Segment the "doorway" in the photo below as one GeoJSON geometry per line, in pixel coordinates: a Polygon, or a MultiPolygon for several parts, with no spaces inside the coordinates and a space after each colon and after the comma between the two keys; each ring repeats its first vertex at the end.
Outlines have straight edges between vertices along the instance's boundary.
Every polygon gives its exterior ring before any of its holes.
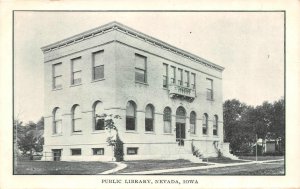
{"type": "Polygon", "coordinates": [[[53,161],[60,161],[61,159],[61,149],[52,149],[53,159],[53,161]]]}
{"type": "Polygon", "coordinates": [[[184,146],[185,132],[185,124],[181,123],[176,123],[176,143],[177,141],[179,146],[184,146]]]}
{"type": "Polygon", "coordinates": [[[185,126],[186,120],[186,112],[184,108],[180,106],[180,107],[177,108],[176,113],[176,143],[177,141],[179,146],[184,146],[184,140],[186,137],[186,130],[185,126]]]}

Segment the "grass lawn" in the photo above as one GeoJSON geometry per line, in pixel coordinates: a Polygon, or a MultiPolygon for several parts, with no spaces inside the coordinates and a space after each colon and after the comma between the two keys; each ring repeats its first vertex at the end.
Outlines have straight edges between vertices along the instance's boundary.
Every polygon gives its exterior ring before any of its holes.
{"type": "Polygon", "coordinates": [[[122,173],[134,172],[143,171],[155,170],[168,169],[177,168],[190,167],[201,166],[205,166],[208,164],[202,163],[193,163],[187,160],[180,159],[178,160],[145,160],[129,161],[123,162],[127,164],[127,166],[125,169],[121,170],[115,174],[122,173]]]}
{"type": "Polygon", "coordinates": [[[229,167],[215,168],[199,170],[184,171],[180,172],[174,172],[164,173],[162,174],[171,175],[284,175],[284,161],[278,161],[278,162],[271,164],[265,163],[261,163],[246,165],[242,165],[229,167]]]}
{"type": "MultiPolygon", "coordinates": [[[[258,161],[270,160],[283,159],[284,159],[284,156],[258,156],[257,159],[258,157],[258,161]]],[[[250,160],[251,160],[255,161],[256,159],[256,157],[254,156],[239,156],[239,159],[250,160]]]]}
{"type": "Polygon", "coordinates": [[[68,175],[84,175],[97,174],[107,170],[113,169],[116,165],[111,163],[101,162],[75,162],[53,161],[18,161],[15,165],[14,174],[29,175],[63,175],[63,174],[68,175]]]}
{"type": "Polygon", "coordinates": [[[215,157],[216,158],[210,158],[206,159],[208,158],[203,158],[203,163],[206,163],[208,159],[209,164],[210,163],[220,163],[224,164],[231,163],[239,163],[244,162],[246,161],[238,160],[233,160],[229,158],[223,157],[219,158],[215,157]]]}

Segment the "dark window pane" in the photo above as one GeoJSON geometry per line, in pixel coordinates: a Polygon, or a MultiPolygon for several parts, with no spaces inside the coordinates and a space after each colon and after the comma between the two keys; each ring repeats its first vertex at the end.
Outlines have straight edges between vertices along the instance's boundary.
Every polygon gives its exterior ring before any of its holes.
{"type": "Polygon", "coordinates": [[[81,149],[72,149],[71,152],[72,155],[81,155],[81,149]]]}
{"type": "Polygon", "coordinates": [[[102,65],[100,66],[98,66],[94,67],[94,80],[100,79],[104,78],[104,66],[102,65]]]}
{"type": "Polygon", "coordinates": [[[93,155],[104,155],[104,148],[93,148],[93,155]]]}
{"type": "Polygon", "coordinates": [[[147,82],[145,80],[145,71],[144,70],[136,69],[135,72],[135,81],[141,82],[145,82],[143,83],[147,82]]]}
{"type": "Polygon", "coordinates": [[[134,155],[138,154],[138,148],[127,148],[127,155],[134,155]]]}
{"type": "Polygon", "coordinates": [[[135,130],[135,118],[133,117],[126,117],[126,130],[135,130]]]}
{"type": "Polygon", "coordinates": [[[95,130],[104,130],[105,126],[104,125],[104,119],[97,119],[96,121],[95,130]]]}
{"type": "Polygon", "coordinates": [[[163,87],[166,88],[167,88],[167,84],[168,86],[167,81],[167,76],[163,76],[163,87]]]}
{"type": "Polygon", "coordinates": [[[153,119],[145,119],[145,131],[153,131],[153,119]]]}
{"type": "Polygon", "coordinates": [[[214,129],[213,131],[213,135],[217,135],[217,129],[214,129]]]}
{"type": "Polygon", "coordinates": [[[207,128],[205,127],[201,128],[203,129],[203,134],[206,135],[207,133],[207,128]]]}

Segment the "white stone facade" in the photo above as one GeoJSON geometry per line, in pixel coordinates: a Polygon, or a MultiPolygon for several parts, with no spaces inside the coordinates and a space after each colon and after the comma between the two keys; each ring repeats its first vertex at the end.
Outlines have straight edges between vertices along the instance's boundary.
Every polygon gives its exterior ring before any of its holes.
{"type": "Polygon", "coordinates": [[[115,121],[121,139],[124,143],[124,160],[141,159],[173,159],[187,157],[192,154],[192,143],[203,157],[218,156],[217,149],[222,150],[224,154],[228,154],[228,145],[223,143],[222,74],[223,68],[194,55],[134,30],[117,22],[113,22],[42,48],[44,55],[45,105],[44,103],[45,131],[44,160],[54,160],[53,151],[62,161],[110,161],[114,159],[112,147],[107,144],[106,140],[109,135],[105,130],[95,130],[94,114],[95,108],[95,103],[100,102],[100,112],[108,114],[119,115],[123,118],[115,121]],[[100,52],[101,70],[105,72],[98,79],[94,80],[95,59],[94,52],[100,52]],[[134,129],[128,130],[130,122],[126,123],[127,117],[129,117],[128,102],[135,104],[135,115],[131,120],[135,121],[134,129]],[[164,125],[164,111],[167,106],[171,111],[171,128],[164,125]],[[195,114],[195,134],[191,130],[190,117],[192,110],[195,114]],[[208,117],[207,134],[203,133],[203,119],[205,113],[208,117]],[[137,63],[140,57],[145,61],[143,70],[139,70],[137,63]],[[185,111],[185,117],[175,116],[179,107],[185,111]],[[176,83],[172,85],[172,72],[174,66],[176,70],[176,83]],[[151,117],[147,132],[145,126],[145,119],[151,117]],[[151,116],[146,110],[147,104],[153,108],[151,116]],[[163,75],[167,77],[167,86],[163,86],[163,75]],[[79,58],[79,66],[72,63],[75,58],[79,58]],[[182,69],[184,79],[181,79],[178,69],[182,69]],[[73,124],[79,127],[80,132],[75,132],[73,124]],[[145,77],[144,82],[140,82],[141,78],[145,77]],[[177,80],[182,80],[182,87],[177,80]],[[192,73],[196,76],[193,82],[192,73]],[[166,65],[168,70],[167,75],[165,70],[166,65]],[[207,96],[212,93],[212,99],[207,96]],[[55,82],[60,84],[55,87],[55,82]],[[98,149],[94,153],[93,148],[98,149]],[[76,80],[75,84],[71,83],[76,80]]]}

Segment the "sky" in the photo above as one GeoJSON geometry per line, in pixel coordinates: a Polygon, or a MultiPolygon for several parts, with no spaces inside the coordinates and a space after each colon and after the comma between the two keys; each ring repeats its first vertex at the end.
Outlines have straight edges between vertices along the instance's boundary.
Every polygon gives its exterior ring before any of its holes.
{"type": "Polygon", "coordinates": [[[272,102],[284,96],[284,14],[280,12],[15,12],[14,19],[14,111],[15,117],[25,122],[32,121],[37,122],[43,115],[44,83],[43,54],[40,48],[52,43],[113,21],[119,22],[141,32],[161,40],[181,49],[190,52],[225,68],[223,75],[223,101],[234,98],[253,106],[259,105],[266,101],[272,102]]]}

